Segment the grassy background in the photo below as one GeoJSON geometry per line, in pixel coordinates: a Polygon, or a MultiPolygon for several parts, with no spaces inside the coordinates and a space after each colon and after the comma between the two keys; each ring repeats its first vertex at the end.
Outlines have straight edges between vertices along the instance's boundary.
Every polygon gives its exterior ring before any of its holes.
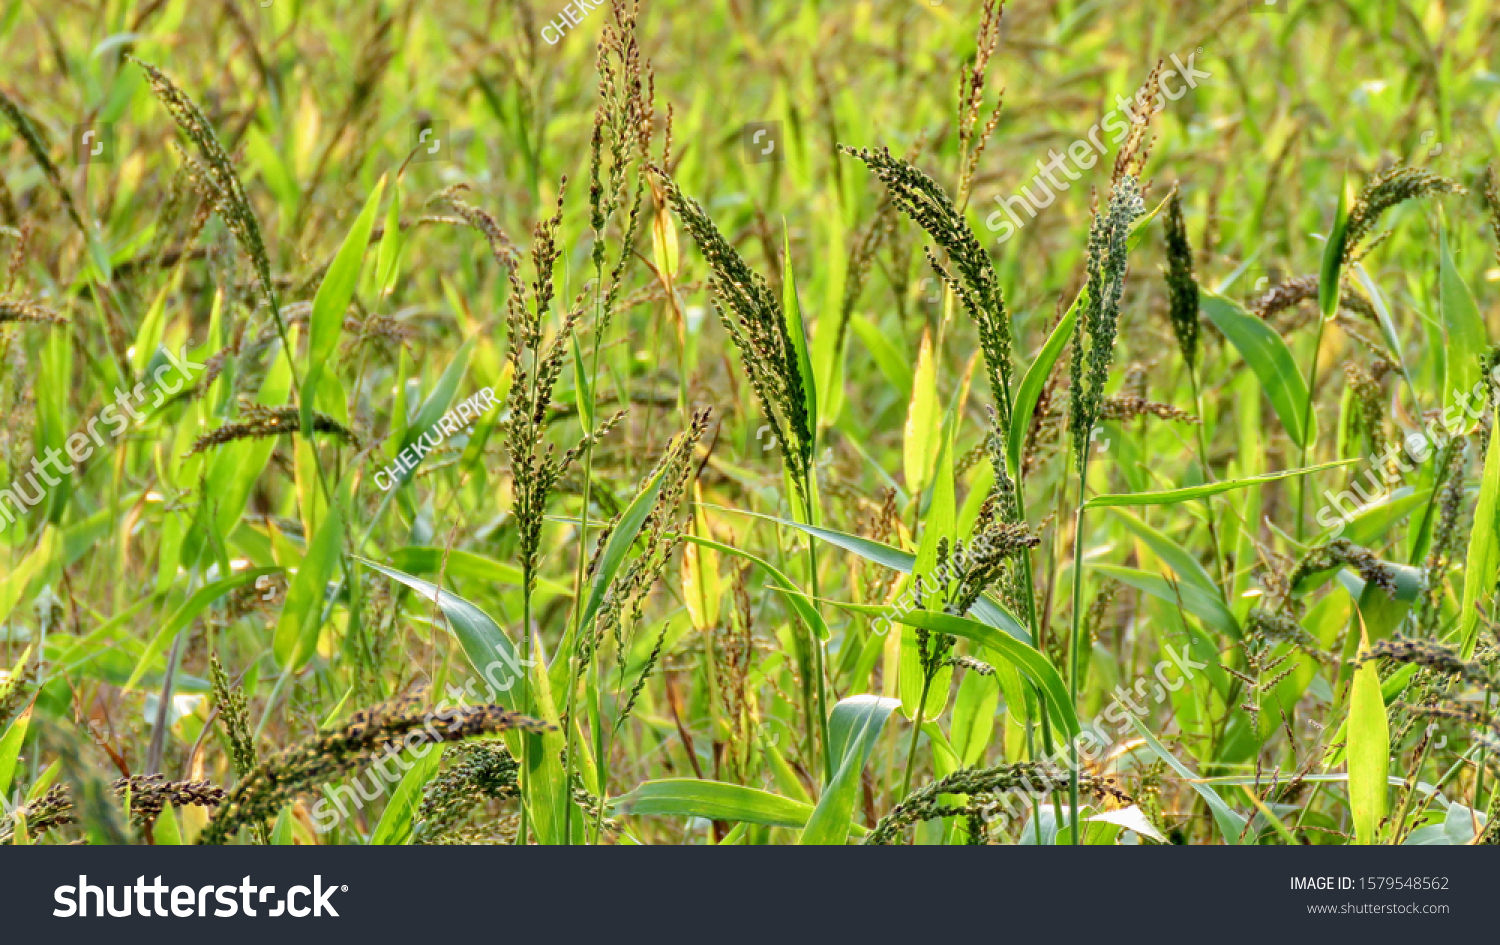
{"type": "MultiPolygon", "coordinates": [[[[0,8],[6,91],[40,131],[57,183],[11,124],[5,126],[0,248],[10,257],[7,292],[66,315],[68,324],[4,326],[0,445],[11,482],[184,343],[200,360],[244,340],[207,396],[149,413],[0,534],[0,664],[18,669],[46,655],[11,791],[35,789],[55,759],[77,756],[67,775],[146,773],[156,705],[175,655],[175,720],[160,749],[163,774],[234,783],[229,756],[208,722],[208,653],[216,652],[247,698],[264,755],[424,680],[438,691],[473,672],[432,604],[352,562],[352,553],[387,562],[411,546],[469,551],[487,564],[445,573],[443,583],[521,640],[514,490],[500,427],[433,461],[390,501],[372,482],[467,339],[474,345],[454,402],[487,386],[507,390],[506,276],[481,237],[430,197],[459,182],[521,248],[566,187],[554,281],[565,304],[593,279],[588,194],[596,42],[612,11],[594,9],[555,46],[541,38],[560,7],[521,3],[16,3],[0,8]],[[351,495],[340,566],[360,587],[320,609],[316,653],[290,674],[273,645],[287,599],[284,572],[189,608],[198,589],[246,568],[302,569],[310,532],[327,513],[307,439],[248,440],[189,456],[195,438],[237,420],[272,369],[274,328],[247,261],[218,215],[203,219],[171,142],[189,145],[126,52],[159,67],[202,108],[231,154],[261,225],[283,305],[308,302],[380,178],[404,230],[398,276],[381,292],[373,244],[318,407],[349,426],[370,452],[317,439],[322,470],[351,495]],[[78,164],[79,129],[108,127],[109,161],[78,164]],[[442,159],[404,164],[426,122],[443,131],[442,159]],[[160,631],[178,613],[187,620],[179,652],[160,631]],[[70,194],[84,226],[70,222],[59,192],[70,194]]],[[[1389,310],[1410,382],[1385,384],[1383,429],[1440,404],[1452,357],[1445,353],[1439,227],[1491,333],[1498,268],[1480,190],[1500,138],[1499,15],[1489,3],[1289,2],[1287,11],[1239,3],[1009,3],[989,70],[985,114],[1004,88],[1004,109],[973,177],[966,217],[995,260],[1023,371],[1083,281],[1092,190],[1107,191],[1111,153],[1002,245],[983,222],[1054,150],[1065,150],[1172,54],[1210,74],[1154,120],[1147,207],[1178,185],[1200,284],[1247,304],[1283,278],[1317,273],[1345,174],[1356,188],[1394,162],[1410,162],[1465,184],[1470,193],[1401,204],[1380,221],[1394,232],[1362,264],[1389,310]]],[[[867,274],[851,258],[878,212],[885,188],[835,145],[890,146],[955,193],[961,173],[954,116],[959,76],[975,57],[977,9],[943,2],[750,3],[646,4],[638,36],[654,68],[657,132],[671,113],[671,171],[757,271],[781,286],[783,231],[813,347],[838,328],[845,293],[856,287],[836,397],[824,391],[817,461],[823,525],[917,551],[928,515],[911,473],[931,469],[936,439],[910,416],[929,386],[944,407],[962,391],[954,444],[959,506],[971,518],[987,487],[985,386],[962,387],[978,348],[974,327],[929,273],[916,226],[889,215],[867,274]],[[741,131],[750,122],[779,122],[776,161],[752,162],[741,131]]],[[[811,803],[826,792],[818,751],[803,738],[809,713],[803,630],[766,573],[727,553],[676,554],[605,670],[621,674],[599,698],[612,718],[659,640],[662,656],[604,765],[611,796],[669,776],[733,781],[811,803]],[[723,673],[746,692],[744,727],[723,704],[723,673]],[[723,649],[747,630],[752,644],[744,664],[728,665],[723,649]]],[[[798,532],[745,514],[799,516],[750,385],[710,302],[704,257],[649,191],[622,307],[604,338],[594,390],[602,412],[627,404],[630,416],[593,454],[592,516],[617,515],[697,405],[714,407],[713,427],[699,445],[697,534],[763,557],[808,586],[798,532]]],[[[1321,843],[1355,833],[1341,782],[1284,796],[1268,787],[1270,771],[1344,772],[1335,734],[1348,709],[1347,674],[1301,657],[1296,690],[1256,721],[1204,679],[1151,706],[1147,726],[1192,768],[1217,776],[1264,774],[1257,796],[1321,843]]],[[[1112,388],[1199,414],[1216,478],[1293,468],[1301,460],[1239,352],[1206,326],[1198,405],[1169,327],[1159,223],[1132,254],[1112,388]]],[[[1218,579],[1208,521],[1227,560],[1221,595],[1239,628],[1277,555],[1299,558],[1293,488],[1285,482],[1139,514],[1218,579]]],[[[1042,719],[1012,669],[990,678],[961,671],[918,761],[923,776],[1036,756],[1042,719]]],[[[1128,586],[1100,616],[1077,711],[1090,719],[1158,662],[1162,645],[1206,628],[1172,603],[1128,586]]],[[[1026,488],[1044,616],[1038,647],[1061,668],[1071,614],[1074,482],[1061,440],[1044,432],[1026,488]]],[[[1104,425],[1089,491],[1138,492],[1200,483],[1199,442],[1191,425],[1152,418],[1104,425]]],[[[1227,839],[1205,800],[1132,734],[1104,769],[1178,842],[1227,839]]],[[[1482,745],[1460,724],[1440,751],[1409,740],[1391,745],[1390,773],[1447,781],[1442,804],[1414,804],[1385,840],[1445,821],[1448,801],[1489,809],[1482,745]]],[[[1305,325],[1284,335],[1301,371],[1317,356],[1319,439],[1307,462],[1359,456],[1342,364],[1373,357],[1335,325],[1316,341],[1305,325]]],[[[575,468],[552,501],[533,620],[544,651],[556,649],[572,618],[582,477],[575,468]]],[[[871,633],[867,618],[827,605],[829,702],[861,692],[896,696],[899,647],[871,633]]],[[[890,721],[865,772],[851,819],[869,828],[899,799],[909,722],[890,721]]],[[[1083,541],[1088,560],[1153,577],[1174,566],[1115,514],[1094,513],[1083,541]]],[[[892,590],[884,569],[820,543],[820,597],[866,603],[892,590]]],[[[617,808],[618,837],[646,841],[723,839],[734,817],[632,816],[617,808]]],[[[1307,588],[1304,627],[1327,648],[1342,640],[1354,606],[1344,586],[1307,588]]],[[[385,801],[316,838],[303,803],[286,816],[281,838],[358,843],[373,831],[385,801]]],[[[1411,523],[1398,516],[1358,538],[1389,562],[1419,564],[1411,523]]],[[[553,439],[564,447],[578,438],[576,377],[569,363],[554,394],[553,439]]],[[[1458,625],[1464,569],[1448,574],[1439,637],[1458,625]]],[[[514,833],[514,800],[492,801],[475,822],[514,833]]],[[[923,842],[964,842],[961,817],[916,828],[923,842]]],[[[1242,640],[1208,629],[1224,665],[1246,670],[1242,640]]],[[[1338,470],[1310,481],[1310,512],[1350,477],[1338,470]]],[[[796,829],[762,825],[735,833],[740,840],[788,842],[796,829]]],[[[1481,456],[1471,447],[1462,537],[1481,477],[1481,456]]],[[[1402,484],[1431,494],[1434,462],[1402,484]]],[[[1230,806],[1257,813],[1238,787],[1220,787],[1230,806]]],[[[34,690],[13,684],[7,723],[34,690]]],[[[202,810],[184,809],[184,836],[202,828],[202,810]]]]}

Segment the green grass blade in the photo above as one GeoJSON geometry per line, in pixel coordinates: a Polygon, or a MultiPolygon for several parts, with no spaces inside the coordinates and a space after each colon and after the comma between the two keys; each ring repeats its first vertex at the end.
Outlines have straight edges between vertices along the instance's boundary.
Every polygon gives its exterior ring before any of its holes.
{"type": "MultiPolygon", "coordinates": [[[[1025,374],[1018,388],[1006,441],[1006,457],[1012,477],[1018,476],[1022,451],[1038,400],[1061,354],[1071,339],[1076,321],[1087,302],[1086,286],[1078,295],[1055,327],[1025,374]]],[[[1168,203],[1166,199],[1134,222],[1127,240],[1128,248],[1132,250],[1143,240],[1148,226],[1168,203]]]]}
{"type": "MultiPolygon", "coordinates": [[[[469,601],[420,578],[361,557],[353,556],[356,561],[405,585],[429,601],[436,603],[445,616],[468,660],[481,677],[494,668],[498,659],[513,669],[520,666],[515,647],[503,630],[481,609],[469,601]]],[[[496,699],[507,709],[516,709],[512,685],[502,690],[497,686],[496,699]]]]}
{"type": "Polygon", "coordinates": [[[177,634],[191,623],[205,607],[237,588],[253,583],[260,576],[278,573],[283,569],[276,567],[263,567],[244,571],[200,588],[185,601],[161,627],[145,647],[132,673],[122,688],[132,690],[177,634]]]}
{"type": "Polygon", "coordinates": [[[1473,296],[1458,270],[1450,250],[1446,226],[1440,230],[1440,292],[1447,378],[1444,387],[1444,407],[1454,415],[1463,416],[1458,401],[1461,396],[1467,404],[1473,391],[1480,388],[1482,378],[1481,356],[1489,348],[1484,320],[1473,296]]]}
{"type": "Polygon", "coordinates": [[[810,603],[809,599],[785,573],[760,557],[730,545],[687,533],[678,533],[675,537],[692,544],[742,558],[765,570],[775,581],[770,586],[781,593],[783,597],[820,641],[829,640],[829,628],[818,610],[810,603]]]}
{"type": "MultiPolygon", "coordinates": [[[[420,407],[415,419],[407,429],[397,455],[412,446],[438,423],[447,412],[467,371],[477,337],[468,338],[460,347],[420,407]]],[[[398,488],[408,482],[421,463],[420,459],[404,472],[399,473],[392,488],[398,488]]]]}
{"type": "Polygon", "coordinates": [[[1157,756],[1190,784],[1208,805],[1226,843],[1230,845],[1240,845],[1240,836],[1247,823],[1247,819],[1229,807],[1219,794],[1209,785],[1201,781],[1195,773],[1171,754],[1151,733],[1139,717],[1131,714],[1128,719],[1157,756]]]}
{"type": "Polygon", "coordinates": [[[1285,341],[1262,320],[1248,312],[1235,301],[1204,290],[1200,297],[1201,312],[1222,332],[1255,374],[1288,435],[1298,447],[1308,447],[1316,437],[1316,418],[1307,411],[1308,387],[1285,341]]]}
{"type": "Polygon", "coordinates": [[[848,839],[863,769],[889,716],[899,705],[897,700],[870,695],[857,695],[840,700],[829,714],[830,753],[837,768],[823,791],[799,839],[802,845],[843,845],[848,839]]]}
{"type": "Polygon", "coordinates": [[[314,298],[310,319],[307,368],[300,397],[300,416],[302,428],[309,439],[312,435],[314,406],[319,382],[325,369],[334,355],[347,311],[356,290],[364,257],[385,184],[383,176],[369,197],[329,268],[314,298]]]}
{"type": "Polygon", "coordinates": [[[616,527],[612,530],[598,561],[593,580],[578,627],[588,628],[597,614],[609,585],[622,565],[644,522],[654,505],[663,485],[663,469],[646,483],[623,512],[616,527]]]}
{"type": "Polygon", "coordinates": [[[1500,436],[1491,435],[1486,454],[1480,488],[1467,552],[1458,638],[1461,642],[1461,654],[1465,660],[1472,658],[1477,645],[1480,605],[1486,603],[1492,596],[1500,563],[1500,436]]]}
{"type": "Polygon", "coordinates": [[[1042,653],[1017,639],[983,623],[965,617],[921,611],[915,611],[896,617],[903,624],[962,637],[988,648],[997,655],[1018,667],[1046,696],[1049,710],[1062,733],[1071,739],[1080,733],[1079,723],[1068,697],[1068,691],[1062,677],[1042,653]]]}
{"type": "MultiPolygon", "coordinates": [[[[1347,754],[1349,777],[1349,800],[1357,842],[1362,845],[1374,844],[1380,820],[1385,816],[1389,757],[1389,734],[1377,662],[1366,661],[1355,671],[1350,701],[1347,754]]],[[[1361,620],[1361,646],[1368,646],[1369,640],[1361,620]]]]}
{"type": "Polygon", "coordinates": [[[1335,316],[1338,306],[1344,253],[1346,246],[1348,226],[1348,186],[1346,178],[1340,183],[1339,196],[1332,232],[1325,244],[1320,267],[1319,306],[1322,317],[1326,322],[1335,316]]]}
{"type": "Polygon", "coordinates": [[[369,840],[371,846],[405,844],[410,837],[416,812],[421,803],[424,787],[438,770],[443,754],[442,746],[426,742],[425,756],[412,751],[404,753],[410,765],[387,804],[369,840]]]}
{"type": "Polygon", "coordinates": [[[1286,470],[1230,480],[1225,480],[1177,489],[1136,493],[1099,495],[1088,499],[1084,508],[1172,505],[1226,492],[1313,473],[1358,462],[1354,459],[1336,461],[1292,470],[1286,470]]]}
{"type": "Polygon", "coordinates": [[[692,779],[663,779],[644,782],[627,794],[612,799],[611,805],[619,814],[700,817],[707,819],[797,828],[803,828],[814,810],[812,805],[757,789],[724,782],[692,779]]]}
{"type": "Polygon", "coordinates": [[[15,717],[0,740],[0,797],[9,798],[11,785],[22,745],[25,739],[32,713],[32,707],[28,705],[26,709],[15,717]]]}
{"type": "MultiPolygon", "coordinates": [[[[274,639],[274,653],[279,664],[290,672],[299,672],[315,653],[322,622],[328,582],[337,569],[344,537],[344,510],[346,500],[341,495],[328,512],[309,546],[291,583],[278,621],[274,639]]],[[[347,479],[346,487],[339,491],[347,496],[347,479]]]]}

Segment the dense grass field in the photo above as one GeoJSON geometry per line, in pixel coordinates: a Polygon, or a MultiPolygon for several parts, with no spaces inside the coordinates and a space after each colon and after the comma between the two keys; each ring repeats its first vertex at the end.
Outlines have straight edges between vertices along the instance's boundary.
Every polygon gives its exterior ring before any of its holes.
{"type": "Polygon", "coordinates": [[[1467,844],[1500,842],[1499,442],[1493,437],[1500,333],[1500,9],[1484,1],[1072,2],[961,0],[349,2],[0,2],[0,667],[0,843],[477,844],[1467,844]]]}

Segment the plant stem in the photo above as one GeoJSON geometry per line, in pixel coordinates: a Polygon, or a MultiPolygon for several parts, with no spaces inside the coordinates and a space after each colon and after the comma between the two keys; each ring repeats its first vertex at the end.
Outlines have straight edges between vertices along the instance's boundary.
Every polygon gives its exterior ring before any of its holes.
{"type": "MultiPolygon", "coordinates": [[[[582,640],[582,611],[584,604],[585,563],[588,556],[588,532],[592,477],[592,461],[593,451],[592,430],[584,430],[583,477],[573,613],[572,650],[569,656],[569,679],[566,706],[566,721],[565,780],[571,791],[576,764],[573,736],[576,724],[575,709],[582,640]]],[[[596,403],[599,339],[596,333],[592,344],[587,413],[579,416],[593,418],[596,403]]],[[[573,805],[570,799],[564,806],[563,845],[571,845],[571,824],[573,805]]],[[[596,325],[600,275],[596,267],[595,292],[596,325]]],[[[597,652],[591,657],[597,659],[597,652]]]]}
{"type": "MultiPolygon", "coordinates": [[[[524,846],[528,844],[528,807],[531,786],[530,779],[531,770],[529,764],[531,735],[524,731],[519,733],[522,746],[521,775],[518,779],[524,788],[520,803],[517,843],[524,846]]],[[[531,589],[532,577],[530,564],[523,566],[523,608],[521,665],[526,667],[530,655],[531,627],[531,589]]],[[[521,689],[517,701],[517,708],[523,714],[530,714],[529,699],[529,679],[526,673],[521,673],[521,689]]]]}
{"type": "MultiPolygon", "coordinates": [[[[1209,454],[1206,436],[1206,419],[1196,367],[1190,364],[1188,370],[1195,406],[1199,419],[1196,429],[1199,462],[1206,482],[1214,482],[1214,476],[1209,463],[1209,454]]],[[[1204,497],[1203,501],[1214,560],[1219,573],[1222,592],[1226,600],[1232,592],[1223,549],[1213,513],[1211,497],[1204,497]]]]}
{"type": "MultiPolygon", "coordinates": [[[[924,669],[924,679],[917,711],[913,719],[913,728],[900,798],[905,799],[910,793],[919,738],[924,715],[926,701],[935,673],[927,673],[924,669]]],[[[924,663],[926,649],[923,647],[924,663]]]]}
{"type": "MultiPolygon", "coordinates": [[[[818,732],[822,745],[822,756],[825,778],[831,778],[834,773],[828,727],[828,719],[824,649],[813,628],[808,626],[808,634],[813,653],[817,692],[818,732]]],[[[814,539],[811,535],[804,535],[807,545],[807,565],[809,585],[813,600],[812,606],[816,608],[820,597],[816,554],[814,539]]],[[[815,525],[813,491],[816,473],[810,471],[804,489],[804,509],[808,525],[815,525]]]]}
{"type": "MultiPolygon", "coordinates": [[[[1317,376],[1318,360],[1324,329],[1327,319],[1320,315],[1307,380],[1307,399],[1302,426],[1302,444],[1300,448],[1299,468],[1306,468],[1312,418],[1314,414],[1315,387],[1317,376]]],[[[1297,476],[1297,515],[1296,538],[1300,542],[1304,539],[1305,515],[1306,481],[1308,476],[1297,476]]]]}
{"type": "MultiPolygon", "coordinates": [[[[1432,739],[1429,735],[1423,742],[1422,752],[1412,769],[1410,789],[1404,791],[1401,805],[1396,816],[1392,822],[1391,845],[1400,844],[1402,838],[1405,819],[1416,791],[1416,785],[1431,748],[1432,739]]],[[[1482,771],[1482,758],[1479,770],[1482,771]]]]}
{"type": "MultiPolygon", "coordinates": [[[[1079,482],[1078,503],[1075,514],[1074,556],[1073,565],[1073,601],[1072,628],[1069,641],[1068,680],[1070,702],[1077,711],[1079,691],[1079,660],[1083,627],[1082,614],[1082,567],[1084,532],[1084,507],[1089,459],[1088,444],[1090,438],[1086,435],[1083,439],[1085,447],[1079,462],[1079,482]]],[[[1069,796],[1071,807],[1069,818],[1072,843],[1076,845],[1079,840],[1078,822],[1079,776],[1078,746],[1075,739],[1069,743],[1070,770],[1069,783],[1069,796]]],[[[1087,434],[1093,433],[1091,424],[1087,434]]]]}

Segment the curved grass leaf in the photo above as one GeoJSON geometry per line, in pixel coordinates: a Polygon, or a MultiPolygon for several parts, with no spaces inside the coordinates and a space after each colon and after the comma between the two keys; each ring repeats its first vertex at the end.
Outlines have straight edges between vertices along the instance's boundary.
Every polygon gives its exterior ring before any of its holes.
{"type": "Polygon", "coordinates": [[[1500,437],[1491,436],[1484,463],[1480,490],[1467,552],[1458,638],[1461,642],[1461,656],[1471,660],[1478,641],[1479,604],[1491,597],[1500,565],[1500,437]]]}
{"type": "Polygon", "coordinates": [[[312,438],[314,408],[318,386],[325,368],[333,357],[343,326],[345,316],[358,284],[364,256],[386,182],[383,176],[376,185],[343,242],[321,283],[314,298],[309,327],[308,364],[300,394],[300,422],[306,438],[312,438]]]}
{"type": "Polygon", "coordinates": [[[1196,558],[1178,543],[1150,526],[1138,517],[1119,508],[1114,508],[1114,514],[1161,559],[1171,567],[1178,577],[1210,595],[1219,596],[1219,591],[1216,582],[1196,558]]]}
{"type": "Polygon", "coordinates": [[[1044,655],[1032,647],[988,625],[965,617],[920,611],[895,616],[901,623],[964,638],[986,647],[1021,670],[1046,696],[1048,709],[1059,728],[1070,740],[1081,732],[1078,720],[1068,696],[1068,689],[1061,676],[1044,655]]]}
{"type": "Polygon", "coordinates": [[[1110,494],[1091,497],[1084,504],[1084,508],[1172,505],[1217,494],[1322,471],[1355,463],[1357,459],[1347,459],[1291,470],[1287,470],[1230,480],[1225,480],[1177,489],[1123,494],[1110,494]]]}
{"type": "Polygon", "coordinates": [[[406,843],[410,836],[416,812],[421,803],[424,787],[437,772],[443,755],[442,746],[427,743],[425,755],[413,750],[405,753],[412,757],[411,765],[402,778],[386,806],[369,840],[369,845],[394,845],[406,843]]]}
{"type": "Polygon", "coordinates": [[[1012,477],[1017,476],[1026,438],[1038,400],[1058,359],[1072,337],[1074,327],[1082,307],[1080,303],[1086,293],[1086,288],[1057,324],[1023,378],[1018,390],[1007,438],[1007,459],[1012,477]]]}
{"type": "Polygon", "coordinates": [[[1101,563],[1091,563],[1086,566],[1173,605],[1180,604],[1185,611],[1201,620],[1206,628],[1218,634],[1237,639],[1240,635],[1240,627],[1234,615],[1217,591],[1203,588],[1192,582],[1173,583],[1161,576],[1137,569],[1101,563]]]}
{"type": "Polygon", "coordinates": [[[123,688],[132,689],[137,685],[158,656],[165,650],[168,643],[176,638],[177,634],[190,624],[204,608],[233,590],[251,583],[261,576],[279,573],[284,569],[278,567],[264,567],[239,572],[229,577],[204,586],[192,594],[161,627],[148,643],[123,688]]]}
{"type": "MultiPolygon", "coordinates": [[[[459,385],[467,371],[478,335],[471,337],[462,344],[420,407],[416,417],[406,431],[396,455],[398,456],[424,436],[439,422],[449,409],[459,385]]],[[[420,465],[420,459],[410,467],[397,475],[392,489],[398,488],[407,483],[420,465]]]]}
{"type": "Polygon", "coordinates": [[[662,487],[665,469],[659,471],[642,488],[622,513],[618,523],[611,533],[600,556],[588,597],[578,627],[589,627],[603,601],[605,594],[656,501],[662,487]]]}
{"type": "Polygon", "coordinates": [[[799,839],[802,845],[841,845],[847,843],[864,766],[887,719],[899,705],[898,700],[870,695],[857,695],[840,700],[829,714],[830,755],[835,761],[836,769],[819,799],[799,839]]]}
{"type": "Polygon", "coordinates": [[[1293,443],[1300,447],[1309,447],[1316,434],[1316,418],[1307,411],[1308,391],[1306,381],[1300,373],[1290,350],[1282,338],[1261,319],[1248,312],[1235,301],[1206,291],[1200,294],[1200,309],[1233,345],[1256,376],[1293,443]]]}
{"type": "MultiPolygon", "coordinates": [[[[521,588],[524,574],[520,568],[474,552],[431,546],[406,546],[396,550],[389,555],[390,566],[414,575],[444,573],[448,575],[521,588]]],[[[539,577],[536,584],[537,596],[572,596],[572,589],[560,583],[539,577]]]]}
{"type": "Polygon", "coordinates": [[[826,622],[810,603],[809,599],[785,573],[760,557],[729,545],[688,533],[679,533],[676,537],[692,544],[742,558],[765,570],[775,581],[771,586],[782,594],[789,604],[819,640],[827,642],[830,634],[826,622]]]}
{"type": "MultiPolygon", "coordinates": [[[[1386,782],[1389,760],[1389,733],[1377,661],[1365,661],[1355,672],[1350,700],[1347,755],[1349,778],[1349,800],[1357,842],[1362,845],[1374,844],[1378,826],[1385,814],[1387,790],[1386,782]]],[[[1362,647],[1370,644],[1363,620],[1356,609],[1362,647]]]]}
{"type": "Polygon", "coordinates": [[[619,813],[630,815],[659,815],[701,817],[706,819],[798,828],[806,824],[813,811],[812,805],[757,789],[725,782],[690,779],[661,779],[643,783],[629,793],[612,799],[609,804],[619,813]]]}
{"type": "MultiPolygon", "coordinates": [[[[495,665],[497,657],[513,670],[520,665],[514,646],[502,629],[476,605],[423,579],[359,556],[352,556],[354,560],[405,585],[426,599],[436,604],[445,616],[468,660],[481,677],[495,665]]],[[[497,692],[497,701],[507,709],[516,710],[513,686],[497,692]]]]}
{"type": "Polygon", "coordinates": [[[1222,834],[1229,845],[1238,845],[1248,819],[1231,809],[1213,787],[1199,779],[1195,773],[1171,754],[1150,732],[1140,718],[1132,714],[1128,719],[1157,756],[1183,778],[1187,780],[1190,785],[1207,803],[1222,834]]]}
{"type": "MultiPolygon", "coordinates": [[[[707,508],[751,516],[791,527],[841,548],[864,559],[903,573],[911,573],[917,556],[882,543],[830,529],[800,523],[746,510],[703,504],[707,508]]],[[[992,627],[1004,631],[1029,646],[1033,640],[1024,624],[987,596],[982,596],[970,609],[970,614],[992,627]]],[[[829,602],[878,616],[886,612],[877,606],[867,611],[858,606],[836,601],[829,602]]]]}

